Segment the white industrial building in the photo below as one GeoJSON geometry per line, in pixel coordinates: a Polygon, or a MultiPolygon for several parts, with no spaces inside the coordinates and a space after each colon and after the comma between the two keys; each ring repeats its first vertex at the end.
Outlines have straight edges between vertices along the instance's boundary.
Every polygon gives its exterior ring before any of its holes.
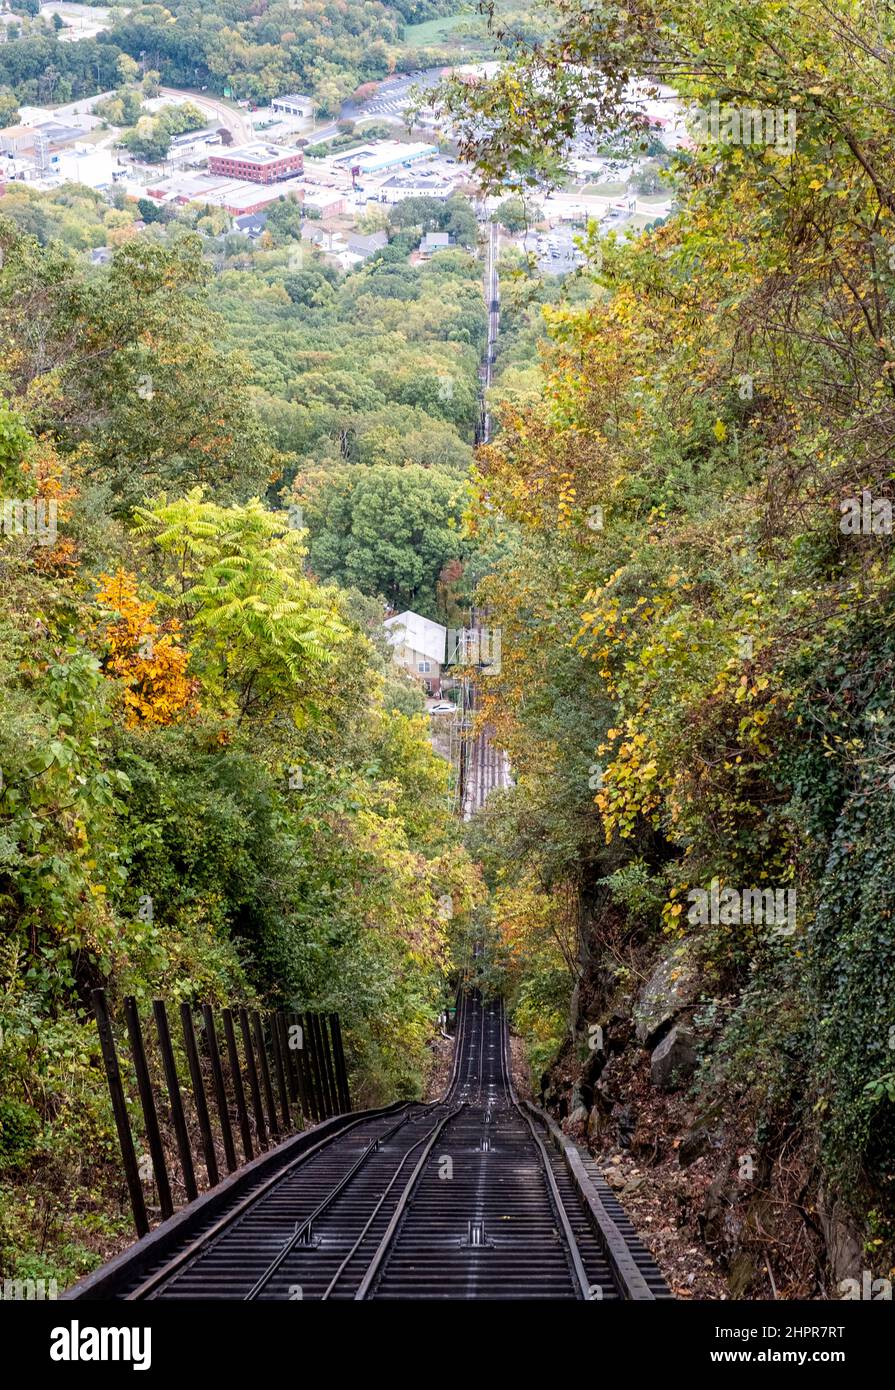
{"type": "Polygon", "coordinates": [[[277,113],[308,120],[313,114],[314,102],[312,97],[302,94],[287,94],[271,100],[271,109],[277,113]]]}

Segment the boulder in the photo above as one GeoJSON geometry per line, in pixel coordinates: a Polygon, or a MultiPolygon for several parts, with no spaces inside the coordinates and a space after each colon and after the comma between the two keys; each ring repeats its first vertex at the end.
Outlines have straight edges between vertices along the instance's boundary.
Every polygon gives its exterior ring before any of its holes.
{"type": "Polygon", "coordinates": [[[832,1279],[837,1285],[846,1278],[860,1278],[865,1265],[864,1243],[860,1230],[855,1227],[853,1217],[844,1204],[833,1192],[822,1189],[818,1192],[817,1212],[827,1249],[827,1255],[832,1279]]]}
{"type": "Polygon", "coordinates": [[[630,1147],[631,1141],[636,1125],[636,1117],[633,1107],[628,1104],[616,1104],[612,1111],[612,1118],[617,1128],[619,1146],[626,1149],[630,1147]]]}
{"type": "Polygon", "coordinates": [[[736,1198],[727,1170],[722,1168],[706,1192],[702,1209],[697,1219],[701,1237],[707,1248],[716,1250],[721,1246],[724,1239],[728,1214],[736,1198]]]}
{"type": "Polygon", "coordinates": [[[606,1134],[610,1127],[610,1116],[598,1106],[591,1109],[587,1122],[587,1139],[597,1141],[606,1134]]]}
{"type": "Polygon", "coordinates": [[[579,1128],[583,1129],[587,1125],[588,1117],[587,1109],[582,1104],[572,1109],[562,1125],[563,1130],[567,1132],[575,1130],[579,1128]]]}
{"type": "Polygon", "coordinates": [[[740,1252],[733,1260],[728,1277],[728,1284],[732,1299],[745,1299],[761,1280],[762,1272],[748,1252],[740,1252]]]}
{"type": "Polygon", "coordinates": [[[661,1091],[673,1091],[682,1085],[695,1071],[698,1059],[694,1046],[694,1036],[683,1028],[674,1027],[652,1053],[650,1073],[652,1085],[661,1091]]]}
{"type": "Polygon", "coordinates": [[[699,1128],[690,1131],[684,1136],[677,1151],[678,1163],[681,1168],[686,1168],[707,1152],[710,1145],[710,1137],[708,1131],[704,1128],[699,1128]]]}
{"type": "Polygon", "coordinates": [[[700,991],[701,982],[699,974],[690,958],[689,950],[685,943],[678,943],[664,954],[639,992],[633,1011],[637,1041],[644,1046],[653,1047],[667,1027],[681,1011],[694,1002],[700,991]]]}

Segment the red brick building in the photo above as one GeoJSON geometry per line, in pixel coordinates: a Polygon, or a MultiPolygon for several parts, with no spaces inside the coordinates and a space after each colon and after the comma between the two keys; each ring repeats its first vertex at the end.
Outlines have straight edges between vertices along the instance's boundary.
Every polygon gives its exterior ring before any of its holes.
{"type": "Polygon", "coordinates": [[[303,152],[260,142],[234,148],[223,148],[209,156],[208,167],[211,174],[269,184],[300,174],[303,170],[303,152]]]}

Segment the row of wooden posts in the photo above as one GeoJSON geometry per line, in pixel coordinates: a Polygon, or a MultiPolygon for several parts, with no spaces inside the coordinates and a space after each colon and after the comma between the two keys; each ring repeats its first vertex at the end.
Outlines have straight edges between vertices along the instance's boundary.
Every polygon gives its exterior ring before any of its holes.
{"type": "MultiPolygon", "coordinates": [[[[234,1141],[230,1096],[238,1127],[244,1162],[309,1123],[352,1109],[338,1014],[262,1012],[239,1006],[218,1009],[225,1047],[221,1048],[213,1007],[201,1005],[198,1041],[191,1005],[182,1002],[179,1011],[189,1077],[192,1108],[199,1132],[208,1187],[215,1187],[221,1179],[205,1077],[208,1073],[226,1170],[231,1174],[240,1166],[234,1141]],[[237,1043],[237,1028],[242,1044],[242,1062],[237,1043]]],[[[149,1231],[142,1167],[136,1153],[110,1013],[104,989],[96,989],[92,999],[136,1230],[140,1237],[149,1231]]],[[[172,1215],[174,1207],[157,1106],[154,1086],[135,998],[124,999],[124,1013],[131,1060],[143,1116],[145,1137],[162,1220],[172,1215]]],[[[183,1186],[188,1202],[198,1197],[196,1170],[165,1001],[154,1000],[152,1010],[167,1099],[167,1108],[176,1141],[183,1186]]]]}

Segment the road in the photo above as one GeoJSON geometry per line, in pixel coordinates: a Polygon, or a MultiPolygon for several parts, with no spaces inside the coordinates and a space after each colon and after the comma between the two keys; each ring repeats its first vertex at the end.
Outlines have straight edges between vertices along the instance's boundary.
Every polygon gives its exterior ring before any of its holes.
{"type": "Polygon", "coordinates": [[[188,100],[230,132],[236,145],[249,143],[256,138],[252,129],[237,110],[204,94],[199,94],[192,91],[163,87],[159,87],[160,95],[188,100]]]}

